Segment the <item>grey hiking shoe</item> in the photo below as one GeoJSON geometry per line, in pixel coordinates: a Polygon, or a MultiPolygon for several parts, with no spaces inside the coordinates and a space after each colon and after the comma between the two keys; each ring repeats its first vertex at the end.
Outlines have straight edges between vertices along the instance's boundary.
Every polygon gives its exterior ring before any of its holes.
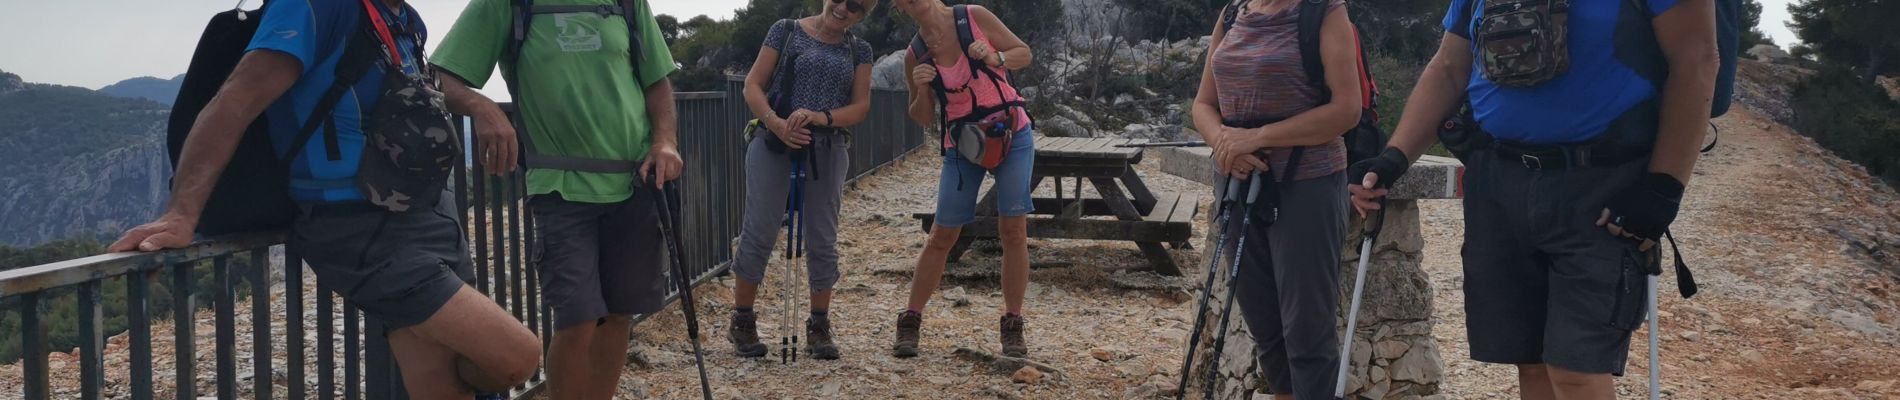
{"type": "Polygon", "coordinates": [[[921,325],[921,314],[905,310],[897,321],[896,341],[893,347],[894,356],[902,358],[914,357],[918,355],[919,332],[921,325]]]}
{"type": "Polygon", "coordinates": [[[813,358],[823,360],[837,360],[840,356],[840,352],[832,339],[832,332],[829,322],[828,316],[820,315],[813,315],[806,325],[806,343],[805,351],[813,358]]]}
{"type": "Polygon", "coordinates": [[[1028,349],[1024,338],[1025,322],[1021,315],[1007,314],[1001,318],[1000,326],[1002,352],[1005,357],[1023,358],[1027,355],[1028,349]]]}
{"type": "Polygon", "coordinates": [[[769,353],[766,345],[760,342],[757,332],[757,315],[752,312],[734,312],[728,331],[729,337],[729,342],[733,344],[737,354],[742,357],[752,358],[761,357],[769,353]]]}

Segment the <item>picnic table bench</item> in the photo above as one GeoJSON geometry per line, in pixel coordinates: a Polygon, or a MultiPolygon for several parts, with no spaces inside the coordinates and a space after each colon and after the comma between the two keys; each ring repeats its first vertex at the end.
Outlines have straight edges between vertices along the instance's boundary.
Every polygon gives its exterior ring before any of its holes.
{"type": "MultiPolygon", "coordinates": [[[[1134,168],[1143,158],[1143,148],[1115,146],[1120,144],[1145,143],[1146,139],[1118,139],[1038,137],[1032,180],[1032,190],[1053,177],[1056,197],[1032,197],[1035,209],[1027,224],[1028,236],[1036,238],[1134,241],[1157,273],[1174,276],[1181,275],[1181,270],[1170,255],[1166,244],[1178,249],[1186,246],[1192,234],[1192,222],[1201,199],[1199,194],[1169,193],[1156,194],[1148,188],[1134,168]],[[1083,198],[1080,187],[1083,180],[1094,188],[1099,197],[1083,198]],[[1064,188],[1063,179],[1074,179],[1076,183],[1064,188]]],[[[996,192],[992,186],[979,200],[975,221],[963,227],[960,238],[949,254],[949,261],[957,261],[976,239],[996,238],[998,230],[996,192]]],[[[933,226],[935,213],[915,213],[926,232],[933,226]]]]}

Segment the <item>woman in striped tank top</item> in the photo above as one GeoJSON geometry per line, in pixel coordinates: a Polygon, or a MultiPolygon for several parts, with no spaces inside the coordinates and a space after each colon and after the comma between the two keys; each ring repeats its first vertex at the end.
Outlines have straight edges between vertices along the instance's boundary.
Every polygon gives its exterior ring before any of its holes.
{"type": "Polygon", "coordinates": [[[1256,354],[1276,399],[1331,399],[1338,360],[1335,315],[1338,308],[1338,269],[1348,209],[1345,176],[1346,158],[1342,135],[1358,123],[1362,106],[1355,35],[1342,0],[1243,0],[1224,11],[1215,29],[1192,113],[1196,128],[1213,149],[1218,170],[1238,180],[1255,175],[1263,180],[1260,204],[1279,203],[1277,214],[1271,207],[1255,207],[1240,256],[1236,294],[1244,318],[1258,345],[1256,354]],[[1316,87],[1304,72],[1298,23],[1303,9],[1301,1],[1326,1],[1318,35],[1326,88],[1316,87]]]}
{"type": "Polygon", "coordinates": [[[960,236],[962,226],[974,221],[977,197],[984,175],[994,175],[1000,238],[1004,252],[1002,285],[1005,305],[1000,324],[1002,354],[1022,358],[1028,351],[1024,337],[1023,300],[1028,280],[1029,264],[1025,216],[1032,211],[1030,177],[1036,150],[1028,116],[1021,104],[1022,98],[1009,81],[1009,72],[1030,66],[1032,50],[987,8],[971,5],[947,6],[940,0],[893,0],[893,5],[918,23],[918,36],[907,53],[905,67],[911,73],[909,116],[921,125],[942,127],[941,122],[1005,115],[1015,133],[1001,164],[987,170],[951,151],[944,153],[935,223],[924,251],[919,255],[906,311],[899,316],[893,354],[899,357],[916,357],[923,308],[940,282],[947,255],[960,236]],[[962,46],[961,30],[968,30],[971,44],[962,46]]]}

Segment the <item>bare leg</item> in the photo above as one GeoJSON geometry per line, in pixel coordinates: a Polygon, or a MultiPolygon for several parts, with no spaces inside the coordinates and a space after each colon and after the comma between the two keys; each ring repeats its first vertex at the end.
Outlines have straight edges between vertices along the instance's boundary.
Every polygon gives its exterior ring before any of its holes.
{"type": "Polygon", "coordinates": [[[922,310],[940,283],[948,254],[960,236],[961,227],[946,227],[938,225],[933,227],[927,243],[918,259],[911,286],[911,294],[907,307],[911,310],[922,310]]]}
{"type": "Polygon", "coordinates": [[[1551,379],[1545,364],[1520,364],[1518,369],[1520,384],[1520,398],[1524,400],[1555,400],[1551,379]]]}
{"type": "Polygon", "coordinates": [[[512,387],[525,382],[541,362],[540,341],[522,324],[488,298],[468,287],[464,286],[432,316],[421,324],[390,332],[391,347],[403,367],[405,381],[413,398],[432,398],[441,393],[461,393],[468,385],[483,390],[512,387]],[[456,367],[456,355],[467,358],[475,368],[459,371],[456,367]],[[443,381],[443,370],[457,379],[443,381]],[[414,379],[409,376],[412,365],[418,374],[414,379]],[[474,336],[468,332],[482,332],[474,336]]]}
{"type": "Polygon", "coordinates": [[[1609,374],[1593,374],[1577,372],[1554,367],[1546,367],[1549,382],[1556,399],[1563,400],[1614,400],[1616,396],[1612,379],[1609,374]]]}
{"type": "Polygon", "coordinates": [[[420,400],[447,399],[469,399],[472,395],[467,386],[462,383],[455,368],[455,352],[445,345],[418,336],[413,329],[404,328],[390,332],[389,337],[391,349],[401,368],[401,374],[410,398],[420,400]]]}
{"type": "Polygon", "coordinates": [[[584,384],[587,391],[586,399],[613,399],[625,365],[630,338],[631,317],[626,315],[611,315],[606,318],[606,322],[595,329],[589,352],[590,381],[584,384]]]}
{"type": "Polygon", "coordinates": [[[758,292],[759,284],[748,282],[744,279],[735,279],[734,296],[734,306],[738,308],[753,308],[758,292]]]}
{"type": "Polygon", "coordinates": [[[828,289],[826,290],[813,292],[810,297],[811,310],[829,310],[830,303],[834,294],[834,290],[828,289]]]}
{"type": "Polygon", "coordinates": [[[1004,258],[1002,265],[1002,285],[1005,301],[1006,313],[1021,314],[1029,275],[1029,261],[1027,245],[1026,217],[1017,216],[999,218],[999,236],[1003,244],[1004,258]]]}
{"type": "Polygon", "coordinates": [[[589,370],[591,346],[598,327],[590,323],[582,323],[574,326],[556,331],[549,349],[547,370],[548,378],[549,398],[555,400],[585,400],[586,384],[591,374],[589,370]]]}

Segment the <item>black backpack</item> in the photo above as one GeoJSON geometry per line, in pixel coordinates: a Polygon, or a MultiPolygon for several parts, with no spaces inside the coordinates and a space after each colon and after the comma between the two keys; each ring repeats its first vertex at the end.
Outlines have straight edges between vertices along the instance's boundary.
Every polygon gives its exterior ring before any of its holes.
{"type": "MultiPolygon", "coordinates": [[[[289,227],[299,210],[289,193],[289,160],[280,156],[273,147],[265,115],[260,114],[247,128],[206,203],[197,225],[197,232],[207,236],[231,233],[280,230],[289,227]]],[[[259,25],[267,6],[252,11],[230,10],[214,15],[202,34],[171,110],[167,130],[168,153],[175,171],[185,142],[199,115],[218,92],[243,56],[259,25]]],[[[346,45],[343,56],[344,64],[338,65],[335,82],[320,100],[310,120],[300,124],[301,131],[289,154],[298,154],[320,127],[327,127],[330,111],[375,61],[373,46],[346,45]]],[[[367,32],[359,30],[349,43],[353,44],[367,38],[367,32]]],[[[334,145],[335,129],[325,129],[326,142],[334,145]]]]}
{"type": "MultiPolygon", "coordinates": [[[[1386,146],[1387,135],[1378,125],[1380,118],[1376,111],[1379,90],[1370,72],[1364,46],[1358,33],[1358,29],[1354,27],[1354,44],[1358,52],[1358,64],[1363,102],[1360,122],[1343,135],[1348,164],[1377,156],[1386,146]]],[[[1297,26],[1303,69],[1309,79],[1309,84],[1321,92],[1321,103],[1331,102],[1331,90],[1326,81],[1326,75],[1320,48],[1320,31],[1327,13],[1329,0],[1300,0],[1297,26]]],[[[1230,31],[1248,0],[1237,0],[1223,9],[1222,31],[1230,31]]]]}
{"type": "Polygon", "coordinates": [[[504,49],[502,61],[513,66],[514,74],[506,77],[507,86],[516,110],[512,117],[522,155],[520,159],[522,166],[527,168],[602,173],[637,173],[639,164],[629,161],[594,159],[544,154],[537,151],[529,134],[521,110],[525,99],[521,94],[518,76],[521,50],[531,33],[531,24],[535,15],[574,13],[597,13],[603,17],[617,15],[622,17],[628,31],[629,63],[637,83],[640,72],[639,61],[643,55],[637,21],[632,17],[637,15],[636,1],[619,0],[617,5],[535,5],[533,0],[513,0],[511,37],[504,49]]]}
{"type": "MultiPolygon", "coordinates": [[[[1716,85],[1709,118],[1720,117],[1728,112],[1732,102],[1739,55],[1739,39],[1742,28],[1742,0],[1715,0],[1716,34],[1720,66],[1716,78],[1716,85]]],[[[1659,44],[1652,40],[1641,40],[1626,46],[1642,54],[1640,65],[1631,66],[1641,75],[1656,83],[1659,95],[1668,73],[1668,66],[1659,44]]],[[[1654,39],[1654,30],[1645,0],[1629,0],[1631,6],[1641,14],[1642,30],[1637,36],[1654,39]]],[[[1618,43],[1620,47],[1626,45],[1618,43]]]]}

